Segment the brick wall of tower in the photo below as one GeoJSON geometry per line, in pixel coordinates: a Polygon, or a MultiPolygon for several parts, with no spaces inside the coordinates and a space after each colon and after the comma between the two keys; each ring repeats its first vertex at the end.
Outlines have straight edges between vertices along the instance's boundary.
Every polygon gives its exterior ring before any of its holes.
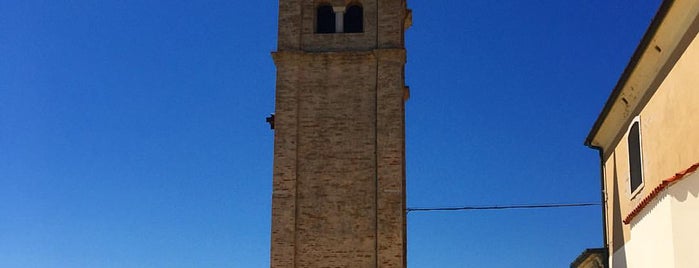
{"type": "Polygon", "coordinates": [[[275,124],[273,180],[271,237],[271,267],[295,267],[296,214],[297,178],[297,146],[298,134],[297,130],[298,114],[297,82],[301,65],[296,64],[298,55],[291,53],[276,53],[275,58],[277,69],[275,112],[275,124]]]}
{"type": "Polygon", "coordinates": [[[374,51],[378,64],[378,77],[376,113],[377,117],[377,177],[377,183],[379,191],[377,191],[377,207],[378,222],[377,226],[378,240],[378,267],[405,267],[405,174],[404,95],[404,78],[405,50],[388,49],[374,51]]]}
{"type": "Polygon", "coordinates": [[[374,267],[378,261],[380,267],[403,267],[404,251],[404,159],[403,78],[404,50],[377,50],[368,52],[340,53],[275,53],[275,59],[279,68],[278,77],[275,141],[275,161],[273,207],[272,262],[275,267],[374,267]]]}
{"type": "Polygon", "coordinates": [[[272,216],[271,267],[405,267],[405,190],[404,79],[405,51],[403,47],[403,28],[406,11],[403,0],[362,1],[366,15],[364,33],[318,35],[313,33],[313,16],[307,15],[314,10],[315,1],[283,0],[280,3],[278,52],[273,54],[277,70],[277,78],[272,216]]]}
{"type": "Polygon", "coordinates": [[[356,53],[316,53],[306,54],[302,73],[309,74],[299,84],[299,140],[298,145],[299,165],[297,184],[299,188],[297,200],[297,267],[371,267],[374,261],[375,221],[375,152],[374,125],[375,81],[371,79],[361,79],[375,76],[376,71],[369,52],[356,53]]]}

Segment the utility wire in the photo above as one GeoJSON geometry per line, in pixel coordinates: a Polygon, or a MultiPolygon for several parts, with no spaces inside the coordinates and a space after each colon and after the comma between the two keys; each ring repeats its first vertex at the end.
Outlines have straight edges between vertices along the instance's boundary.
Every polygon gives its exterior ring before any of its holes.
{"type": "Polygon", "coordinates": [[[520,205],[488,206],[476,206],[454,207],[444,207],[410,208],[405,209],[408,213],[413,212],[424,212],[447,211],[455,211],[478,210],[499,210],[522,209],[534,209],[555,208],[578,207],[596,206],[600,206],[600,203],[569,203],[565,204],[542,204],[520,205]]]}

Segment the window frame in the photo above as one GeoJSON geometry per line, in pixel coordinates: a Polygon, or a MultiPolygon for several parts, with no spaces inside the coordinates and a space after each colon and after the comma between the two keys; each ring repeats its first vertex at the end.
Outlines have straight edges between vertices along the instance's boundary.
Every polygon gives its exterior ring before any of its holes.
{"type": "Polygon", "coordinates": [[[627,130],[627,147],[629,168],[628,183],[629,183],[630,199],[634,199],[642,190],[645,184],[644,170],[643,155],[643,141],[642,128],[641,123],[640,116],[636,116],[631,122],[627,130]],[[637,175],[640,177],[640,181],[638,185],[634,188],[634,165],[632,157],[632,143],[631,137],[634,126],[637,126],[638,144],[638,168],[639,170],[637,175]]]}

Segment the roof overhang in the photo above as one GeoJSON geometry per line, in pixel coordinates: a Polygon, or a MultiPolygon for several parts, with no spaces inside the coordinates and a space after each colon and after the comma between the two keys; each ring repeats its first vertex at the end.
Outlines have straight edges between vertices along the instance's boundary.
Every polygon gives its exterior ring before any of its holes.
{"type": "MultiPolygon", "coordinates": [[[[584,251],[571,263],[570,267],[572,268],[576,268],[581,267],[580,265],[587,262],[596,257],[600,259],[601,261],[606,262],[608,258],[607,257],[607,249],[605,248],[589,248],[584,251]]],[[[605,266],[606,268],[606,263],[604,263],[605,266]]]]}
{"type": "Polygon", "coordinates": [[[607,101],[585,141],[585,145],[592,148],[601,149],[604,157],[609,155],[608,149],[617,143],[634,117],[638,115],[650,98],[655,92],[696,35],[699,30],[699,1],[693,0],[665,0],[662,4],[607,101]]]}

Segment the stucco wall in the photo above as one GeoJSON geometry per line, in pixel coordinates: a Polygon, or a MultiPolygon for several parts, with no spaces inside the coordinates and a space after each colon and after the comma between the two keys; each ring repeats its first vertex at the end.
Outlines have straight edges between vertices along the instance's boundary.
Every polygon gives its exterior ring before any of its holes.
{"type": "Polygon", "coordinates": [[[671,197],[673,230],[672,237],[674,241],[675,255],[674,255],[676,267],[681,268],[690,268],[699,267],[699,203],[699,173],[694,173],[683,180],[672,186],[669,190],[671,197]]]}
{"type": "Polygon", "coordinates": [[[643,212],[634,219],[631,224],[631,238],[625,245],[624,252],[628,263],[628,267],[639,268],[675,267],[674,260],[674,244],[672,236],[673,231],[672,227],[672,205],[671,198],[664,193],[650,203],[643,212]]]}
{"type": "Polygon", "coordinates": [[[643,145],[643,152],[644,178],[649,185],[656,185],[662,180],[667,178],[699,161],[699,40],[695,37],[692,42],[653,96],[641,112],[641,122],[643,145]]]}
{"type": "MultiPolygon", "coordinates": [[[[662,51],[658,53],[679,53],[680,56],[664,77],[660,76],[657,90],[649,90],[654,94],[647,96],[638,113],[641,128],[642,160],[644,185],[636,195],[632,196],[629,184],[629,175],[628,124],[620,129],[620,138],[605,151],[604,169],[606,197],[605,206],[607,223],[608,245],[611,251],[610,258],[613,267],[633,267],[699,267],[695,262],[696,256],[697,238],[693,236],[699,223],[689,211],[699,211],[696,195],[688,194],[683,200],[658,197],[639,214],[635,217],[630,225],[620,222],[664,180],[689,167],[699,161],[699,69],[699,41],[694,28],[693,35],[686,36],[686,49],[682,51],[662,51]],[[681,217],[682,211],[688,211],[681,217]],[[671,264],[674,259],[677,265],[671,264]]],[[[696,20],[692,27],[697,27],[696,20]]],[[[699,180],[695,177],[688,180],[699,180]]]]}
{"type": "Polygon", "coordinates": [[[694,173],[664,190],[631,222],[630,235],[631,239],[622,247],[616,250],[612,256],[614,268],[624,267],[643,268],[667,267],[672,268],[692,268],[699,267],[699,256],[696,255],[699,248],[699,233],[696,228],[699,224],[699,179],[699,173],[694,173]]]}
{"type": "Polygon", "coordinates": [[[623,220],[657,185],[667,178],[699,161],[699,108],[699,40],[695,36],[683,55],[676,63],[653,96],[649,100],[640,113],[641,135],[642,143],[644,186],[637,195],[632,198],[629,183],[629,171],[627,133],[620,139],[605,162],[605,186],[607,190],[607,205],[608,237],[618,240],[612,242],[614,248],[618,248],[623,245],[623,241],[618,241],[622,236],[625,242],[634,237],[629,232],[631,227],[618,221],[618,212],[623,220]]]}

